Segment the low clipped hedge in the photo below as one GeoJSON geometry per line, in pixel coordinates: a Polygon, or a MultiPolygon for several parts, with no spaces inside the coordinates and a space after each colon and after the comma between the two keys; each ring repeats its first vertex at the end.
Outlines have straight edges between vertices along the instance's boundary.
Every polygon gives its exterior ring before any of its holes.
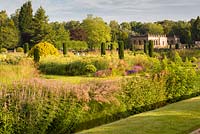
{"type": "Polygon", "coordinates": [[[104,60],[100,58],[101,59],[97,59],[81,60],[77,60],[70,62],[65,63],[57,62],[41,62],[39,66],[39,70],[43,73],[51,75],[62,75],[75,76],[86,75],[91,72],[88,72],[87,69],[87,65],[93,65],[96,69],[97,70],[104,70],[109,68],[109,60],[104,60]]]}

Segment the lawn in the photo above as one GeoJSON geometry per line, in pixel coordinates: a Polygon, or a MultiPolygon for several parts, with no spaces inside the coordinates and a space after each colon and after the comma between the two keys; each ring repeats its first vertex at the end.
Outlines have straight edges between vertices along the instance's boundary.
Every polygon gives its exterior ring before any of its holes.
{"type": "Polygon", "coordinates": [[[191,99],[186,100],[163,107],[155,110],[143,113],[136,115],[105,125],[88,130],[80,132],[79,134],[187,134],[191,132],[196,129],[200,128],[200,97],[196,97],[191,99]]]}
{"type": "MultiPolygon", "coordinates": [[[[79,76],[69,76],[53,75],[40,75],[40,77],[47,79],[57,80],[61,80],[62,81],[76,84],[93,80],[103,80],[101,81],[105,80],[118,79],[124,78],[124,76],[120,76],[108,77],[95,77],[79,76]]],[[[127,75],[126,77],[128,77],[127,75]]]]}

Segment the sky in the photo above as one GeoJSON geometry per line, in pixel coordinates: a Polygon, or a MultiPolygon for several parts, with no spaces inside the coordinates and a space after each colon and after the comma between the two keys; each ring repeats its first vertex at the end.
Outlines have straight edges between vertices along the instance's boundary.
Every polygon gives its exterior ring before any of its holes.
{"type": "MultiPolygon", "coordinates": [[[[102,17],[107,23],[111,20],[115,20],[121,22],[127,21],[128,22],[132,21],[151,22],[159,21],[167,19],[170,20],[176,20],[174,21],[180,20],[187,21],[200,15],[200,0],[32,0],[32,4],[34,12],[41,6],[45,9],[46,13],[49,17],[50,22],[57,21],[61,22],[63,21],[78,20],[80,21],[87,17],[87,14],[92,14],[95,16],[102,17]]],[[[0,0],[0,10],[6,10],[9,15],[15,12],[15,10],[20,8],[27,0],[0,0]]]]}

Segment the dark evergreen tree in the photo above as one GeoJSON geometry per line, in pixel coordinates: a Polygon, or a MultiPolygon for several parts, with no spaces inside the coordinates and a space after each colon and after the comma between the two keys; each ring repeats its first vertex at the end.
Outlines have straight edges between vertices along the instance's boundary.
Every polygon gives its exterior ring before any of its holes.
{"type": "Polygon", "coordinates": [[[123,41],[119,41],[118,45],[119,43],[118,51],[119,59],[124,59],[124,42],[123,41]]]}
{"type": "Polygon", "coordinates": [[[37,44],[42,41],[46,41],[48,39],[46,38],[50,32],[51,29],[49,25],[48,24],[48,16],[45,15],[45,11],[41,6],[36,12],[34,16],[33,23],[33,28],[34,34],[32,40],[31,38],[31,42],[32,46],[36,44],[37,44]]]}
{"type": "Polygon", "coordinates": [[[179,43],[176,43],[175,45],[175,49],[179,49],[180,45],[179,47],[179,43]]]}
{"type": "Polygon", "coordinates": [[[101,56],[106,55],[105,47],[105,43],[101,43],[101,56]]]}
{"type": "Polygon", "coordinates": [[[153,55],[154,45],[152,40],[150,40],[149,43],[148,47],[149,49],[149,56],[152,57],[153,55]]]}
{"type": "Polygon", "coordinates": [[[14,14],[11,14],[11,18],[13,21],[17,29],[19,29],[19,17],[20,9],[17,9],[14,14]]]}
{"type": "Polygon", "coordinates": [[[30,44],[26,43],[24,45],[24,52],[25,54],[28,53],[29,49],[29,45],[30,44]]]}
{"type": "Polygon", "coordinates": [[[39,62],[40,58],[39,50],[40,49],[36,48],[34,50],[34,60],[36,63],[39,62]]]}
{"type": "Polygon", "coordinates": [[[66,55],[67,53],[67,47],[66,43],[63,43],[63,55],[66,55]]]}
{"type": "Polygon", "coordinates": [[[134,45],[135,44],[131,44],[130,48],[130,51],[134,52],[133,51],[135,50],[134,45]]]}
{"type": "Polygon", "coordinates": [[[111,41],[110,47],[110,51],[114,50],[113,49],[113,43],[111,41]]]}
{"type": "Polygon", "coordinates": [[[30,44],[33,32],[32,29],[32,22],[33,18],[32,11],[33,13],[31,1],[27,1],[29,2],[24,3],[20,10],[19,15],[19,28],[21,35],[21,44],[29,43],[30,44]]]}
{"type": "Polygon", "coordinates": [[[169,49],[172,49],[172,44],[170,42],[169,47],[169,49]]]}
{"type": "Polygon", "coordinates": [[[147,54],[148,52],[148,43],[145,42],[144,45],[144,53],[147,54]]]}
{"type": "Polygon", "coordinates": [[[192,33],[192,37],[193,41],[200,41],[200,17],[198,16],[196,20],[192,23],[192,30],[191,28],[192,33]]]}

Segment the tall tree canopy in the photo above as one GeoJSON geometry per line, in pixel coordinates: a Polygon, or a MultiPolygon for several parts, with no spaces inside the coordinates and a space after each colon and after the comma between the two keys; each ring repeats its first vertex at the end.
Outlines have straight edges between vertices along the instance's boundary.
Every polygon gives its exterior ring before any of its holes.
{"type": "Polygon", "coordinates": [[[32,36],[33,32],[31,27],[32,25],[33,16],[32,11],[33,13],[31,1],[27,1],[29,2],[24,3],[20,10],[19,15],[19,28],[21,35],[21,44],[23,45],[25,43],[30,43],[30,40],[32,36]]]}
{"type": "Polygon", "coordinates": [[[79,21],[71,20],[72,21],[68,21],[65,26],[66,29],[70,31],[70,30],[75,29],[80,27],[80,22],[79,21]]]}
{"type": "Polygon", "coordinates": [[[195,41],[200,41],[200,18],[199,15],[195,21],[193,21],[192,25],[192,29],[191,27],[192,30],[191,29],[192,32],[192,39],[195,41]]]}
{"type": "Polygon", "coordinates": [[[173,27],[176,23],[173,21],[169,20],[166,20],[158,22],[158,24],[161,24],[163,28],[164,32],[164,34],[166,34],[168,36],[173,36],[174,34],[173,27]]]}
{"type": "Polygon", "coordinates": [[[150,34],[164,34],[164,30],[162,26],[162,25],[154,23],[147,23],[143,25],[143,27],[146,35],[147,33],[150,34]]]}
{"type": "Polygon", "coordinates": [[[61,49],[63,45],[63,43],[67,43],[69,40],[69,31],[65,29],[65,24],[63,23],[53,22],[55,23],[50,23],[51,28],[52,30],[49,35],[49,37],[46,37],[50,40],[48,41],[54,44],[56,48],[61,49]]]}
{"type": "Polygon", "coordinates": [[[110,31],[110,27],[107,25],[105,23],[102,18],[96,17],[89,17],[91,16],[87,17],[87,18],[83,20],[81,27],[82,25],[82,27],[85,31],[87,35],[87,42],[89,46],[90,49],[100,48],[100,44],[103,42],[106,42],[111,40],[110,31]]]}
{"type": "Polygon", "coordinates": [[[50,35],[51,30],[49,25],[48,22],[48,16],[46,16],[45,11],[41,6],[40,8],[38,8],[34,16],[32,24],[33,36],[31,39],[31,44],[33,45],[37,44],[42,41],[46,41],[48,36],[49,33],[50,35]]]}
{"type": "Polygon", "coordinates": [[[1,11],[0,14],[0,48],[5,47],[3,48],[11,49],[15,48],[18,45],[19,41],[19,32],[14,23],[12,19],[11,19],[7,16],[6,11],[1,11]]]}
{"type": "Polygon", "coordinates": [[[174,34],[175,35],[177,35],[180,39],[181,43],[186,44],[191,43],[191,24],[187,22],[181,21],[180,21],[176,22],[177,23],[173,26],[172,30],[173,28],[174,34]]]}
{"type": "Polygon", "coordinates": [[[20,9],[17,9],[14,14],[11,14],[11,18],[15,24],[15,25],[19,30],[19,15],[20,9]]]}
{"type": "Polygon", "coordinates": [[[130,21],[131,29],[135,34],[144,34],[145,32],[143,28],[143,26],[144,24],[140,22],[132,21],[131,23],[130,21]]]}
{"type": "Polygon", "coordinates": [[[114,42],[119,42],[117,41],[118,39],[119,34],[120,30],[119,32],[120,26],[117,21],[113,20],[109,22],[111,23],[109,25],[111,29],[111,41],[114,42]]]}

